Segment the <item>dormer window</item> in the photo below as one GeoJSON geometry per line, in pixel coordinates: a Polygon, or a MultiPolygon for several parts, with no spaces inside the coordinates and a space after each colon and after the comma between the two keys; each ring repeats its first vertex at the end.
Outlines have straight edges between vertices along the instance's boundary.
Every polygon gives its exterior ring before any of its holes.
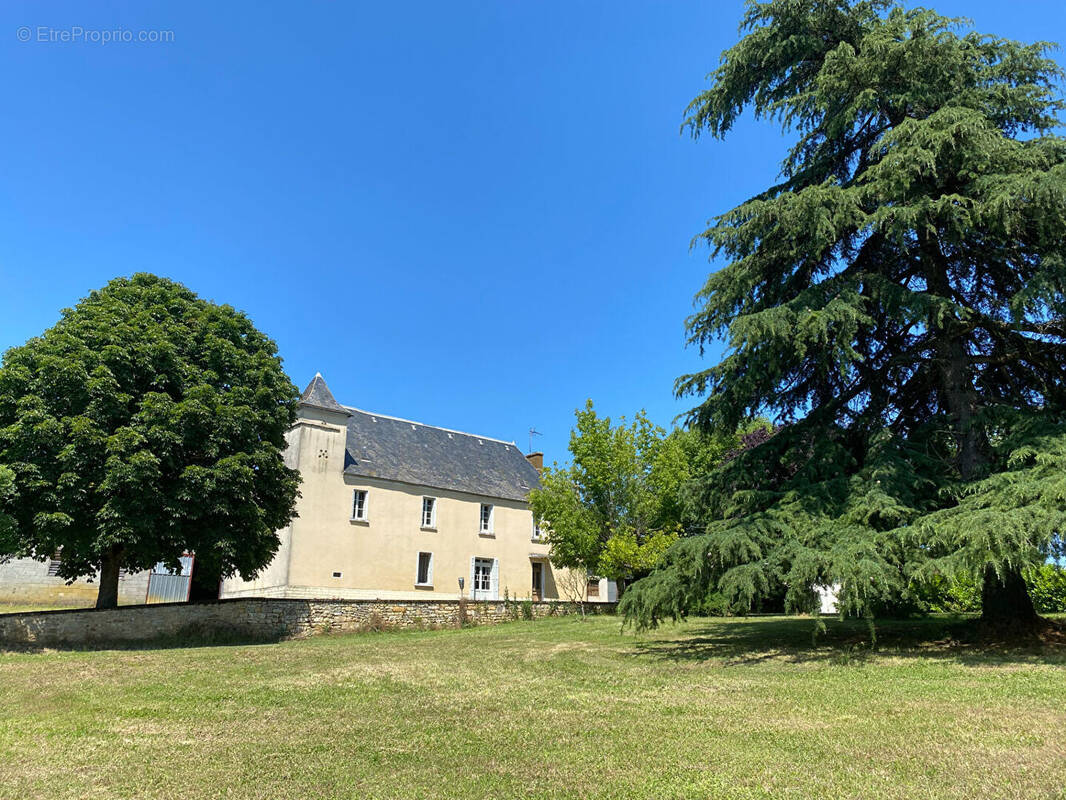
{"type": "Polygon", "coordinates": [[[480,524],[479,531],[481,535],[486,535],[490,536],[494,534],[494,507],[490,504],[481,504],[480,509],[480,524]]]}
{"type": "Polygon", "coordinates": [[[353,492],[353,499],[351,517],[352,521],[367,521],[368,517],[367,514],[368,510],[367,505],[368,494],[367,490],[355,489],[353,492]]]}

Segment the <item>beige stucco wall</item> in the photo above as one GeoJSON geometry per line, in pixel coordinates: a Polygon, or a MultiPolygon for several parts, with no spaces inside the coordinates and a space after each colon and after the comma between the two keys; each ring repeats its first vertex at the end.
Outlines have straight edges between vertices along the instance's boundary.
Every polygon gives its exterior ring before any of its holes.
{"type": "MultiPolygon", "coordinates": [[[[532,540],[533,518],[525,502],[478,496],[432,487],[344,475],[345,419],[341,414],[304,408],[291,435],[287,461],[300,469],[303,479],[296,520],[279,534],[281,545],[275,561],[254,581],[226,580],[221,597],[247,596],[424,599],[456,598],[459,594],[458,577],[465,578],[464,595],[471,597],[471,558],[476,557],[498,560],[498,596],[531,597],[534,560],[542,565],[543,599],[567,599],[547,559],[548,545],[532,540]],[[419,552],[432,553],[433,587],[415,586],[419,552]],[[422,499],[426,496],[437,498],[436,525],[433,531],[421,527],[422,499]],[[367,490],[367,521],[351,521],[354,489],[367,490]],[[493,504],[493,536],[478,533],[482,502],[493,504]]],[[[601,600],[609,600],[608,592],[602,591],[601,600]]]]}
{"type": "MultiPolygon", "coordinates": [[[[220,589],[220,597],[242,596],[279,597],[284,596],[287,587],[293,524],[297,523],[297,518],[285,528],[277,532],[279,539],[279,548],[270,564],[251,581],[244,581],[237,577],[223,580],[220,589]]],[[[285,465],[290,468],[301,469],[300,454],[303,449],[302,444],[308,425],[298,424],[286,434],[287,445],[283,458],[285,465]]],[[[306,477],[300,491],[305,494],[308,490],[306,477]]],[[[304,504],[305,500],[298,500],[298,508],[304,504]]]]}
{"type": "MultiPolygon", "coordinates": [[[[90,606],[95,604],[99,590],[99,583],[84,578],[68,583],[66,579],[48,575],[50,563],[25,558],[0,561],[0,614],[4,604],[37,605],[52,605],[62,607],[90,606]]],[[[120,604],[145,603],[149,571],[130,574],[122,574],[118,585],[120,604]]]]}

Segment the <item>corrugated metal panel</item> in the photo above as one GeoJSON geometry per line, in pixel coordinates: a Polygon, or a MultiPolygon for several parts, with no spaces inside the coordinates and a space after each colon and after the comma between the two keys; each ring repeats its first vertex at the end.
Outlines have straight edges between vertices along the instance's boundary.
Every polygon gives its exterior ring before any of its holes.
{"type": "Polygon", "coordinates": [[[179,574],[174,574],[161,562],[154,567],[149,578],[146,603],[149,604],[187,601],[190,593],[193,556],[187,555],[180,558],[181,569],[179,574]]]}

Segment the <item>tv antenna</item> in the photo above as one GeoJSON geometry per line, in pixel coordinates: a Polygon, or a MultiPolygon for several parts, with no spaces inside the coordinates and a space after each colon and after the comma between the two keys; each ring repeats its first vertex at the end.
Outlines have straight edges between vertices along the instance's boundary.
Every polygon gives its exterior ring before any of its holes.
{"type": "Polygon", "coordinates": [[[529,448],[528,452],[533,453],[533,436],[543,436],[540,432],[536,431],[535,428],[531,427],[528,432],[529,434],[529,448]]]}

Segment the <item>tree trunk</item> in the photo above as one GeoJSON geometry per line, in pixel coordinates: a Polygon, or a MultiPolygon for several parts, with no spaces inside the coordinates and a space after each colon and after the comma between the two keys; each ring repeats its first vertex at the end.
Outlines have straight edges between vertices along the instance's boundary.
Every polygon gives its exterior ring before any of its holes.
{"type": "Polygon", "coordinates": [[[942,356],[944,406],[953,419],[958,447],[957,463],[961,477],[965,480],[976,478],[981,458],[978,442],[978,430],[974,427],[975,396],[968,354],[961,336],[950,333],[941,348],[942,356]]]}
{"type": "Polygon", "coordinates": [[[982,593],[982,621],[998,628],[1007,628],[1020,631],[1028,630],[1038,626],[1041,618],[1036,612],[1023,577],[1019,570],[1013,569],[998,576],[993,567],[986,565],[982,593]]]}
{"type": "MultiPolygon", "coordinates": [[[[941,410],[951,417],[958,448],[956,459],[959,474],[964,482],[979,478],[984,459],[982,448],[986,439],[973,420],[981,407],[981,400],[975,388],[967,339],[973,335],[959,319],[940,320],[934,315],[930,319],[930,329],[936,332],[935,348],[940,375],[938,400],[941,410]]],[[[982,592],[982,621],[988,625],[1013,631],[1032,630],[1040,626],[1041,618],[1037,615],[1020,570],[1014,569],[998,575],[992,566],[986,566],[982,592]]],[[[947,261],[934,238],[923,232],[918,236],[930,266],[926,283],[933,293],[949,300],[952,296],[947,261]]]]}
{"type": "Polygon", "coordinates": [[[116,608],[118,604],[118,596],[119,564],[122,549],[118,547],[113,547],[103,556],[99,577],[99,587],[96,609],[116,608]]]}
{"type": "MultiPolygon", "coordinates": [[[[938,406],[951,418],[958,449],[955,461],[961,477],[965,482],[976,478],[981,459],[977,430],[973,419],[981,401],[974,387],[971,361],[967,339],[973,335],[960,320],[955,318],[942,319],[934,311],[929,318],[929,326],[935,337],[936,365],[939,373],[938,406]]],[[[935,238],[926,232],[920,232],[919,240],[927,262],[926,283],[932,293],[946,300],[953,298],[947,262],[935,238]]]]}

